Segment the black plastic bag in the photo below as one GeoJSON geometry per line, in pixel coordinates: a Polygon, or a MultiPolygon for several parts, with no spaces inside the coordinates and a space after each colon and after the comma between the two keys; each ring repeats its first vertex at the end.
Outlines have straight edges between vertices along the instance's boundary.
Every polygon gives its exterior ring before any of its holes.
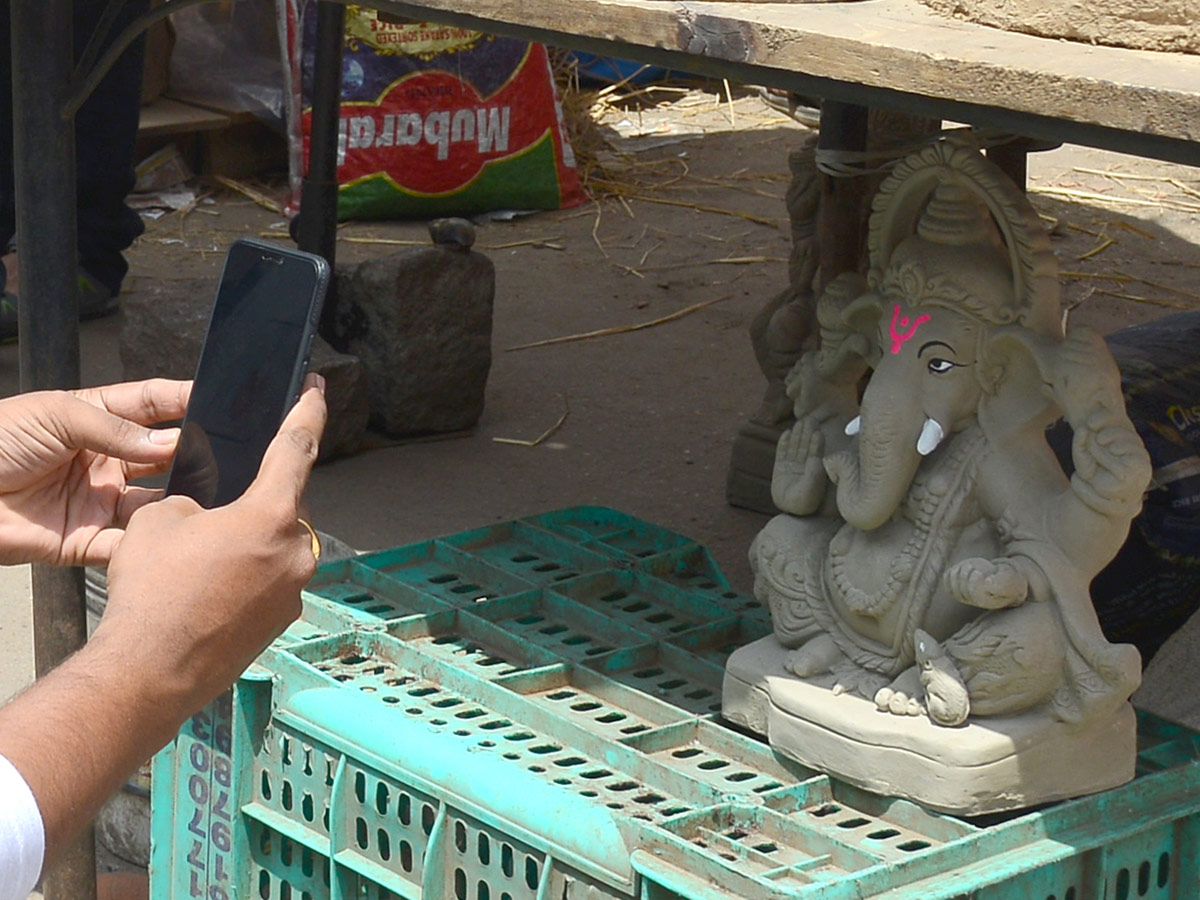
{"type": "MultiPolygon", "coordinates": [[[[1128,415],[1150,453],[1154,476],[1141,513],[1132,524],[1129,537],[1116,558],[1093,580],[1091,594],[1101,626],[1109,641],[1136,645],[1146,666],[1160,647],[1200,606],[1200,312],[1171,315],[1114,333],[1106,339],[1120,369],[1128,415]]],[[[1070,471],[1071,429],[1061,421],[1047,435],[1065,470],[1070,471]]]]}

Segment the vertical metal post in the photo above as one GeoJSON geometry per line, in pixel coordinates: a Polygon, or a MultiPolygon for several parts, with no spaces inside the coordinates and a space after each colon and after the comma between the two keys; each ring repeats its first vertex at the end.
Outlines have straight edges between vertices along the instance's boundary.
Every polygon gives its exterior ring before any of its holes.
{"type": "MultiPolygon", "coordinates": [[[[342,79],[342,49],[345,21],[344,6],[340,3],[321,0],[317,5],[317,33],[313,76],[313,96],[308,170],[302,184],[301,201],[296,239],[299,249],[323,256],[332,269],[335,263],[338,185],[337,181],[338,125],[342,79]]],[[[324,308],[323,322],[330,322],[336,303],[335,284],[331,281],[324,308]]]]}
{"type": "MultiPolygon", "coordinates": [[[[818,294],[838,274],[856,269],[862,253],[864,233],[863,202],[863,178],[834,177],[823,174],[821,205],[818,228],[819,240],[820,280],[818,294]]],[[[822,100],[818,149],[859,151],[866,150],[868,131],[868,108],[851,104],[822,100]]]]}
{"type": "Polygon", "coordinates": [[[80,378],[76,253],[76,200],[73,121],[62,116],[72,72],[72,0],[46,0],[42,3],[11,3],[12,58],[14,102],[14,175],[21,297],[19,308],[20,356],[21,391],[78,387],[80,378]]]}
{"type": "Polygon", "coordinates": [[[1030,153],[1052,150],[1062,146],[1061,142],[1027,137],[1015,137],[1006,142],[986,149],[987,158],[1005,172],[1022,191],[1027,190],[1028,170],[1028,157],[1030,153]]]}
{"type": "Polygon", "coordinates": [[[1026,190],[1027,182],[1029,141],[1019,140],[1012,143],[995,146],[987,149],[986,154],[987,159],[996,164],[1022,191],[1026,190]]]}
{"type": "MultiPolygon", "coordinates": [[[[14,105],[14,177],[19,255],[19,321],[20,387],[22,391],[78,387],[80,378],[76,260],[76,201],[73,122],[62,115],[72,74],[72,0],[44,0],[38,3],[18,2],[10,3],[14,105]]],[[[39,676],[54,668],[85,642],[86,630],[82,570],[35,565],[32,572],[35,669],[39,676]]],[[[44,879],[44,895],[51,900],[96,900],[95,836],[90,828],[61,857],[44,879]]]]}

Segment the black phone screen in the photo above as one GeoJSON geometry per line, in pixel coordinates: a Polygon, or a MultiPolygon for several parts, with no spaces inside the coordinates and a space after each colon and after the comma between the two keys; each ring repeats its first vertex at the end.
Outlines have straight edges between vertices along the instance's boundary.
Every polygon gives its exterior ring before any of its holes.
{"type": "Polygon", "coordinates": [[[255,478],[264,453],[286,413],[298,395],[326,281],[326,266],[318,257],[242,240],[231,246],[223,272],[166,493],[188,495],[205,507],[222,506],[240,496],[255,478]]]}

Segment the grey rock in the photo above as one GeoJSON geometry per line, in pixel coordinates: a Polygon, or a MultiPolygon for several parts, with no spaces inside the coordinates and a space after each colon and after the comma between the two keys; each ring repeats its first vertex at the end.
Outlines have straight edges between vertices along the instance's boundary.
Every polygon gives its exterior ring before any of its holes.
{"type": "Polygon", "coordinates": [[[369,417],[367,372],[361,361],[351,355],[338,352],[318,335],[314,340],[309,369],[322,375],[326,381],[326,400],[328,416],[320,447],[319,460],[323,461],[353,454],[360,449],[366,433],[369,417]]]}
{"type": "Polygon", "coordinates": [[[118,346],[125,380],[135,380],[154,377],[185,379],[193,377],[205,336],[217,282],[209,279],[190,279],[171,282],[150,284],[146,288],[122,297],[121,312],[121,329],[118,346]]]}
{"type": "Polygon", "coordinates": [[[149,866],[151,821],[149,797],[127,785],[108,799],[95,821],[96,838],[102,846],[122,861],[141,867],[149,866]]]}
{"type": "Polygon", "coordinates": [[[440,247],[408,248],[338,272],[336,300],[322,332],[337,349],[360,358],[367,371],[371,426],[393,435],[452,432],[472,427],[483,412],[485,389],[491,361],[491,337],[495,274],[492,262],[478,252],[440,247]]]}
{"type": "MultiPolygon", "coordinates": [[[[209,278],[155,284],[142,291],[123,296],[119,351],[126,380],[134,380],[155,377],[186,379],[193,377],[204,341],[216,285],[209,278]]],[[[353,453],[361,446],[366,430],[368,415],[365,371],[360,361],[351,356],[339,353],[318,336],[314,343],[309,370],[322,374],[326,380],[326,398],[329,414],[320,450],[320,460],[326,460],[353,453]]]]}

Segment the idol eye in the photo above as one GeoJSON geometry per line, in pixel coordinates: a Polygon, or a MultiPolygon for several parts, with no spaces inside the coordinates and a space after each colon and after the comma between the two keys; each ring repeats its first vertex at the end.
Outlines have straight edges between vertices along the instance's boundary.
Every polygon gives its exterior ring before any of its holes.
{"type": "Polygon", "coordinates": [[[929,361],[928,366],[928,370],[934,374],[944,374],[961,365],[957,363],[941,358],[934,358],[929,361]]]}

